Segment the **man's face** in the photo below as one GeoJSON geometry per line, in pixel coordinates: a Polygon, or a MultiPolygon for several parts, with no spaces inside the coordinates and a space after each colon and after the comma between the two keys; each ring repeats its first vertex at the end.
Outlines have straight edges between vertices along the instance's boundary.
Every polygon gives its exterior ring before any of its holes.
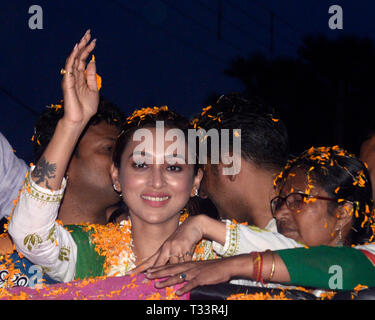
{"type": "Polygon", "coordinates": [[[219,165],[206,164],[204,168],[204,173],[203,178],[201,183],[200,194],[201,196],[209,198],[215,206],[221,218],[235,219],[238,221],[242,220],[246,220],[246,217],[238,217],[239,212],[235,209],[238,204],[236,193],[227,175],[223,175],[222,171],[222,167],[219,165]]]}
{"type": "Polygon", "coordinates": [[[263,227],[267,224],[272,217],[270,206],[270,200],[276,195],[273,186],[273,171],[261,169],[250,161],[243,161],[241,158],[242,163],[240,172],[235,175],[229,175],[223,174],[223,164],[215,165],[209,164],[205,166],[204,174],[202,180],[200,194],[209,198],[215,206],[221,218],[234,219],[239,222],[246,222],[263,227]]]}
{"type": "Polygon", "coordinates": [[[368,169],[370,174],[371,183],[372,185],[373,199],[375,199],[375,136],[374,134],[371,138],[363,142],[361,146],[360,153],[360,160],[364,162],[368,165],[368,169]]]}
{"type": "Polygon", "coordinates": [[[98,124],[90,126],[79,142],[77,154],[74,154],[70,163],[68,170],[68,187],[72,188],[75,192],[82,194],[86,199],[91,197],[96,201],[108,206],[115,204],[120,200],[119,195],[114,191],[110,174],[110,169],[112,161],[112,154],[119,130],[116,126],[107,124],[103,121],[98,124]]]}

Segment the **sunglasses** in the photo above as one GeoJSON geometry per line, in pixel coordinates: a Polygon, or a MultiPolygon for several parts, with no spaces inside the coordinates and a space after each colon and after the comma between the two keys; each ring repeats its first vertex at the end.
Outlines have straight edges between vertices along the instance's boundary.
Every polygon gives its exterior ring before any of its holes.
{"type": "Polygon", "coordinates": [[[301,210],[303,206],[307,203],[306,199],[312,199],[325,200],[329,201],[338,202],[338,200],[337,199],[319,196],[314,196],[310,195],[300,192],[293,192],[295,193],[291,193],[284,197],[280,196],[281,195],[277,196],[271,200],[271,212],[274,217],[276,213],[283,205],[285,201],[287,208],[293,211],[301,210]]]}

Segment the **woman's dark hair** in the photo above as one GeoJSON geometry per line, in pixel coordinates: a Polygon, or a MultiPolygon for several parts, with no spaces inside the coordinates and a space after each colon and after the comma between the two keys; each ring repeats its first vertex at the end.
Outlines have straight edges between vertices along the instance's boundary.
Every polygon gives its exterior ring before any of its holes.
{"type": "MultiPolygon", "coordinates": [[[[202,109],[204,110],[192,120],[192,125],[196,128],[201,128],[207,131],[211,129],[215,129],[219,130],[224,129],[234,130],[241,129],[241,155],[245,160],[249,160],[258,166],[267,169],[280,171],[286,163],[289,155],[289,141],[286,128],[282,121],[277,115],[275,110],[258,97],[246,98],[237,93],[233,93],[228,95],[222,95],[214,104],[202,109]]],[[[207,142],[208,150],[211,149],[209,145],[209,138],[207,142]]],[[[232,141],[230,141],[230,147],[232,147],[232,141]]]]}
{"type": "MultiPolygon", "coordinates": [[[[132,115],[127,118],[124,123],[123,130],[119,136],[116,143],[113,154],[113,162],[116,167],[120,169],[122,155],[128,143],[137,129],[148,127],[155,127],[157,121],[162,121],[165,129],[181,129],[186,140],[188,137],[188,130],[191,128],[188,120],[182,116],[168,109],[167,105],[162,107],[144,108],[134,111],[132,115]]],[[[199,207],[197,199],[191,197],[186,207],[186,208],[190,215],[194,215],[199,213],[199,207]]],[[[194,174],[198,174],[199,164],[194,164],[194,174]]],[[[122,208],[127,212],[126,204],[122,202],[122,208]]],[[[188,143],[187,139],[185,143],[188,143]]]]}
{"type": "Polygon", "coordinates": [[[346,201],[353,203],[352,228],[347,240],[350,244],[363,244],[371,241],[373,237],[373,232],[371,227],[373,223],[374,207],[372,196],[372,190],[369,173],[367,168],[363,162],[353,155],[342,149],[337,146],[332,147],[320,147],[316,148],[312,147],[298,156],[290,160],[274,181],[275,188],[281,190],[289,174],[292,169],[299,168],[305,171],[308,183],[308,191],[314,186],[313,183],[322,188],[330,197],[339,201],[330,205],[329,210],[331,213],[335,207],[346,201]]]}

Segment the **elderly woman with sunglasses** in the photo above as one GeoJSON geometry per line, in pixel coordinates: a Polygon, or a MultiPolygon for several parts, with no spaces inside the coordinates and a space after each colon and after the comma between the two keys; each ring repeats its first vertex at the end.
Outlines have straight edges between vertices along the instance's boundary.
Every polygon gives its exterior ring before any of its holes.
{"type": "Polygon", "coordinates": [[[257,285],[271,282],[327,289],[352,289],[358,285],[375,286],[375,245],[369,243],[373,237],[373,205],[371,185],[366,165],[352,155],[336,146],[330,147],[311,148],[289,162],[280,174],[275,178],[274,185],[279,192],[278,196],[271,200],[271,210],[277,222],[278,233],[242,225],[229,221],[223,222],[214,220],[203,215],[190,218],[177,231],[143,267],[147,269],[146,274],[151,279],[169,276],[167,280],[159,282],[158,286],[162,287],[187,280],[187,284],[176,293],[182,294],[197,286],[225,282],[235,278],[255,280],[257,285]],[[217,252],[221,252],[224,258],[219,260],[165,265],[172,250],[189,251],[192,245],[202,237],[214,240],[217,252]]]}

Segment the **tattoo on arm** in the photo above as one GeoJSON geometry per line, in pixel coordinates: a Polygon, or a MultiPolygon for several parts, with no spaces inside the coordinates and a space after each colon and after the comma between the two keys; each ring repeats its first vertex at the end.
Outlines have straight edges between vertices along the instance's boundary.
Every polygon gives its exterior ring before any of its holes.
{"type": "Polygon", "coordinates": [[[35,181],[38,185],[44,182],[45,182],[46,188],[51,189],[48,183],[48,180],[51,179],[55,178],[56,164],[47,162],[44,156],[43,156],[38,162],[32,174],[33,178],[37,181],[35,181]]]}

